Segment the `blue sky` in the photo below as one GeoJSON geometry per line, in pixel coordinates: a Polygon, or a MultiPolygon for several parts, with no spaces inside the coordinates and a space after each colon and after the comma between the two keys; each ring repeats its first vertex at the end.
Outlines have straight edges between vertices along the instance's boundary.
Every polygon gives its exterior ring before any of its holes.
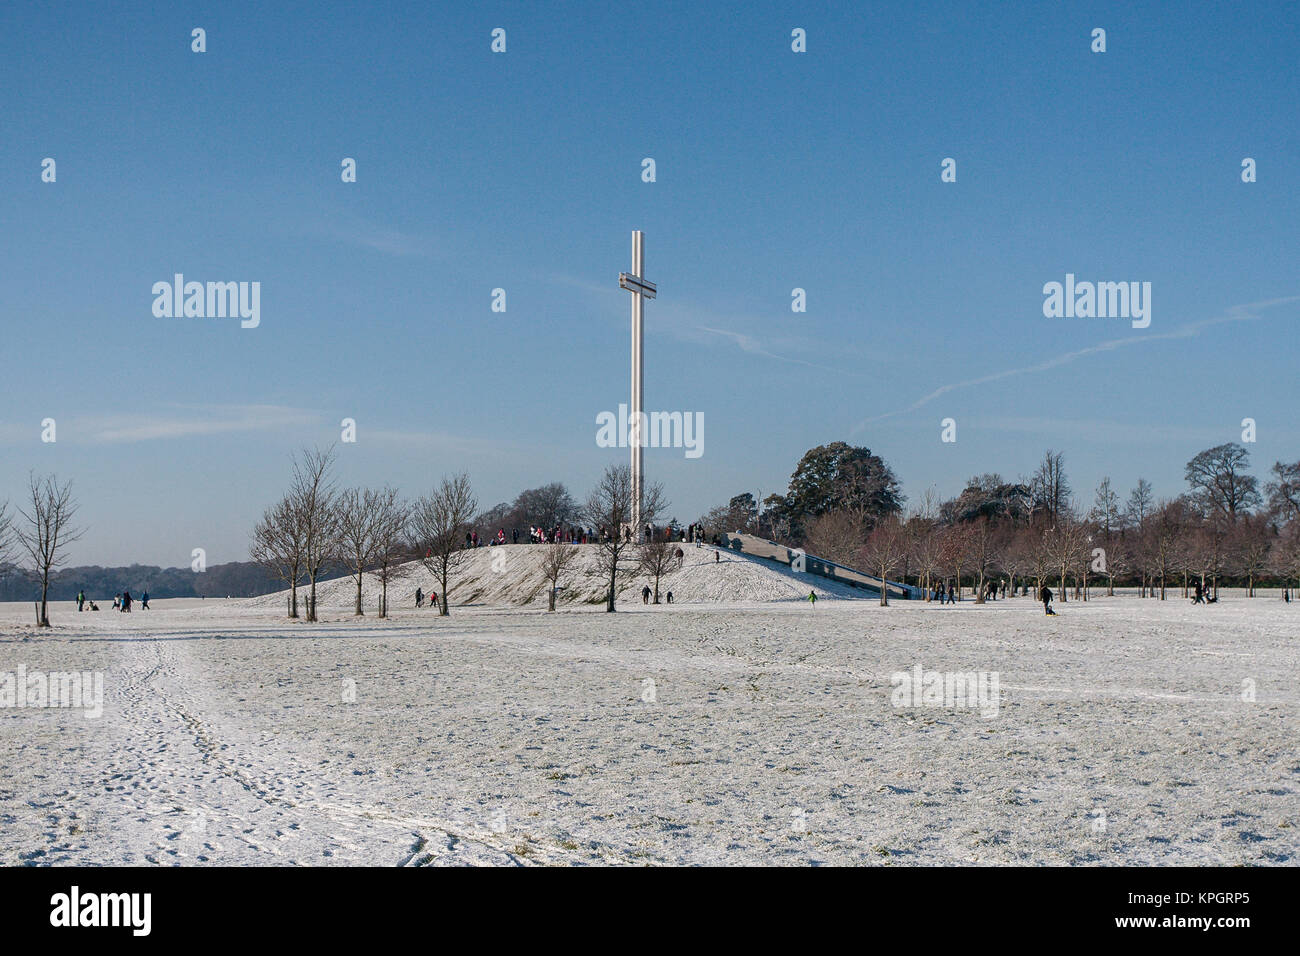
{"type": "Polygon", "coordinates": [[[704,455],[649,448],[645,461],[684,522],[740,491],[781,492],[802,452],[842,438],[885,456],[914,500],[930,485],[950,496],[974,473],[1029,474],[1047,447],[1063,450],[1074,487],[1086,496],[1104,474],[1124,492],[1142,475],[1164,496],[1183,491],[1182,465],[1203,447],[1239,439],[1243,417],[1258,421],[1254,471],[1300,456],[1296,376],[1300,14],[1294,4],[1076,4],[311,3],[5,5],[0,11],[0,203],[5,387],[0,413],[0,497],[17,498],[30,468],[74,479],[87,529],[74,561],[187,565],[196,546],[213,562],[245,559],[249,527],[283,488],[294,448],[337,440],[341,418],[357,420],[358,442],[340,446],[339,480],[426,492],[443,473],[468,469],[483,507],[553,479],[584,495],[602,468],[627,453],[595,446],[596,415],[627,400],[629,299],[617,286],[635,227],[646,231],[647,274],[661,290],[646,312],[646,408],[703,413],[704,455]],[[1043,285],[1070,272],[1082,280],[1152,282],[1152,323],[1043,317],[1043,285]],[[189,279],[261,282],[261,323],[153,316],[151,286],[179,271],[189,279]],[[357,159],[357,183],[340,182],[342,157],[357,159]],[[191,28],[207,30],[207,53],[190,52],[191,28]],[[957,419],[958,442],[940,442],[942,418],[957,419]],[[942,158],[957,159],[957,183],[940,182],[942,158]],[[790,312],[792,288],[807,290],[807,313],[790,312]],[[507,53],[489,51],[494,27],[507,29],[507,53]],[[44,417],[58,421],[57,443],[39,441],[44,417]],[[57,160],[57,183],[41,183],[42,158],[57,160]],[[1090,52],[1092,28],[1107,30],[1107,52],[1090,52]],[[1241,182],[1242,158],[1257,160],[1258,182],[1241,182]],[[807,30],[807,53],[791,52],[793,28],[807,30]],[[655,158],[657,182],[641,182],[642,158],[655,158]],[[490,311],[495,287],[507,291],[507,312],[490,311]]]}

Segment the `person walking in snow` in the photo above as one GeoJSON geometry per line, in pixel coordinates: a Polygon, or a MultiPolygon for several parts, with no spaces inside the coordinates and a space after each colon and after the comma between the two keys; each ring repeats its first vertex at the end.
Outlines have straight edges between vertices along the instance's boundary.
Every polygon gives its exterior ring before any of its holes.
{"type": "Polygon", "coordinates": [[[815,610],[815,604],[818,599],[815,590],[810,590],[808,600],[815,610]]]}
{"type": "Polygon", "coordinates": [[[422,588],[418,587],[415,593],[416,604],[417,608],[422,607],[423,601],[423,595],[422,588]]]}
{"type": "Polygon", "coordinates": [[[147,590],[142,593],[141,600],[141,610],[149,609],[149,596],[147,590]]]}
{"type": "Polygon", "coordinates": [[[1056,615],[1050,606],[1053,599],[1053,591],[1045,584],[1041,590],[1039,595],[1044,607],[1046,615],[1056,615]]]}
{"type": "Polygon", "coordinates": [[[651,588],[647,585],[643,587],[642,595],[643,597],[643,604],[648,604],[651,593],[651,588]]]}

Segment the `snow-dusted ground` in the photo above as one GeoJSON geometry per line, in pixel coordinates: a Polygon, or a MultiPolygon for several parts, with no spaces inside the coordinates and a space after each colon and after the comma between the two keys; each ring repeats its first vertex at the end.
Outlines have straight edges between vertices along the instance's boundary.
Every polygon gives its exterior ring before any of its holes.
{"type": "MultiPolygon", "coordinates": [[[[1300,843],[1300,606],[1233,595],[1212,608],[1124,597],[1068,604],[1052,619],[1026,597],[983,606],[855,601],[643,605],[627,599],[613,616],[579,602],[553,615],[533,608],[455,608],[449,619],[403,605],[389,621],[351,618],[342,601],[317,625],[282,620],[276,601],[159,602],[152,612],[88,614],[56,604],[53,632],[36,632],[28,605],[0,605],[0,670],[103,670],[105,713],[96,720],[68,710],[0,708],[0,864],[454,864],[458,863],[1295,864],[1300,843]],[[1002,697],[997,717],[957,708],[895,709],[890,674],[915,666],[942,671],[996,671],[1002,697]]],[[[742,572],[719,568],[693,571],[703,580],[742,572]]]]}

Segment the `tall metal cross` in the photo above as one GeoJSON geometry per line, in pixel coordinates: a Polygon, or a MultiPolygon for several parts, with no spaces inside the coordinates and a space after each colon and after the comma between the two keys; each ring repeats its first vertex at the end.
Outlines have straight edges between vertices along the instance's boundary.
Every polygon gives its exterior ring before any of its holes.
{"type": "Polygon", "coordinates": [[[656,285],[644,279],[644,255],[643,234],[640,230],[632,232],[632,272],[620,273],[619,281],[620,287],[632,293],[631,328],[631,399],[629,444],[631,448],[631,523],[635,541],[641,541],[644,531],[641,525],[641,513],[643,480],[642,449],[645,438],[641,430],[644,423],[642,408],[643,396],[643,314],[644,300],[656,298],[656,285]]]}

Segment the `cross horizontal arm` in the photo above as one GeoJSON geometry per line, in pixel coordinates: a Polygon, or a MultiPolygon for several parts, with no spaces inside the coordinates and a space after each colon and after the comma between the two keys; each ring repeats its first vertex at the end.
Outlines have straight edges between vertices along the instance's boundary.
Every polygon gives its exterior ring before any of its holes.
{"type": "Polygon", "coordinates": [[[619,281],[621,288],[638,293],[647,298],[654,299],[656,294],[656,285],[640,277],[625,273],[620,273],[619,281]]]}

